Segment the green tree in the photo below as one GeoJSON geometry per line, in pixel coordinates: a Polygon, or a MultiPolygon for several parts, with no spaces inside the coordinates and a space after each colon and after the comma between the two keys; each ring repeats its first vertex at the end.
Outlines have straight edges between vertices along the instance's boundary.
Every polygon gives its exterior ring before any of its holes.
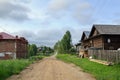
{"type": "Polygon", "coordinates": [[[57,50],[59,42],[60,41],[56,42],[54,46],[54,50],[57,50]]]}
{"type": "Polygon", "coordinates": [[[55,44],[54,49],[58,51],[60,53],[68,53],[70,50],[72,46],[72,43],[70,31],[66,31],[66,32],[61,40],[62,41],[59,41],[55,44]]]}
{"type": "Polygon", "coordinates": [[[30,45],[29,43],[28,48],[28,54],[29,58],[31,56],[33,56],[37,54],[37,46],[34,44],[30,45]]]}
{"type": "Polygon", "coordinates": [[[67,31],[66,34],[66,47],[67,49],[65,50],[70,50],[72,46],[71,34],[70,31],[67,31]]]}
{"type": "Polygon", "coordinates": [[[33,54],[36,55],[37,53],[37,46],[34,44],[31,45],[31,46],[33,50],[33,54]]]}

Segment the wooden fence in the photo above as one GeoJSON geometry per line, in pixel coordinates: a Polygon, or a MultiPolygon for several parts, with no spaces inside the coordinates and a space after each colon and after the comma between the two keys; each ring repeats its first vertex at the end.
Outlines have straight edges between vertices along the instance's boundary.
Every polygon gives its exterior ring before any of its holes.
{"type": "Polygon", "coordinates": [[[116,50],[88,50],[88,55],[91,56],[93,57],[91,58],[102,60],[108,61],[109,62],[120,63],[120,51],[116,50]]]}

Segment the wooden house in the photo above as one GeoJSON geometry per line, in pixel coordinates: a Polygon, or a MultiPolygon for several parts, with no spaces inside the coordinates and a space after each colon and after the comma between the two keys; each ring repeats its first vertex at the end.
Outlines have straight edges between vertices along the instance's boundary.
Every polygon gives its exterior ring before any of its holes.
{"type": "Polygon", "coordinates": [[[90,47],[97,48],[97,49],[110,50],[118,50],[116,49],[120,48],[120,25],[93,25],[93,26],[88,39],[87,39],[90,43],[90,47]]]}

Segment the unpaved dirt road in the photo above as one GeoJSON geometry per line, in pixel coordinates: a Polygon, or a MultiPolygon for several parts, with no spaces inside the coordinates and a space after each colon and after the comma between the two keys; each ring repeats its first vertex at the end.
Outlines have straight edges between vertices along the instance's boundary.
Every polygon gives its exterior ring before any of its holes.
{"type": "Polygon", "coordinates": [[[22,71],[19,75],[14,75],[7,79],[8,80],[95,80],[95,78],[93,78],[90,74],[82,72],[81,69],[72,64],[65,63],[61,61],[54,58],[54,56],[51,57],[47,58],[46,58],[38,62],[31,65],[26,69],[22,71]]]}

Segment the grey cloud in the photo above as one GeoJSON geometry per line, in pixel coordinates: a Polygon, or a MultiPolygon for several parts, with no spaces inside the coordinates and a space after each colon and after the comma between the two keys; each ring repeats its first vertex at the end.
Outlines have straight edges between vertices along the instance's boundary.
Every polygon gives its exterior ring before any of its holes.
{"type": "Polygon", "coordinates": [[[6,1],[0,1],[0,18],[3,19],[10,19],[18,21],[22,21],[30,19],[29,18],[28,14],[30,11],[30,9],[29,9],[25,6],[21,4],[18,4],[14,2],[11,2],[14,0],[9,1],[11,0],[7,1],[9,0],[4,0],[6,1]]]}
{"type": "Polygon", "coordinates": [[[53,46],[57,40],[58,41],[62,36],[63,32],[61,29],[40,29],[39,31],[35,33],[36,32],[28,31],[23,31],[12,33],[15,35],[23,36],[27,39],[28,39],[29,42],[32,43],[39,45],[42,45],[53,46]]]}
{"type": "Polygon", "coordinates": [[[12,33],[15,35],[17,35],[25,37],[29,42],[29,43],[33,43],[39,45],[37,46],[46,45],[52,47],[53,47],[56,42],[61,39],[67,30],[69,30],[71,32],[73,44],[77,43],[80,39],[81,37],[82,31],[87,29],[73,28],[67,27],[65,28],[61,28],[57,29],[59,28],[49,29],[41,29],[37,32],[36,33],[31,31],[23,31],[12,33]]]}
{"type": "Polygon", "coordinates": [[[94,10],[91,4],[86,1],[80,0],[51,0],[48,6],[48,14],[52,16],[52,18],[53,18],[57,19],[62,18],[66,16],[69,16],[71,19],[75,19],[79,24],[86,25],[92,23],[94,20],[93,14],[94,10]]]}
{"type": "Polygon", "coordinates": [[[16,35],[25,37],[26,38],[29,40],[31,40],[35,38],[36,38],[36,34],[34,32],[23,30],[25,31],[22,31],[11,33],[16,36],[16,35]]]}

